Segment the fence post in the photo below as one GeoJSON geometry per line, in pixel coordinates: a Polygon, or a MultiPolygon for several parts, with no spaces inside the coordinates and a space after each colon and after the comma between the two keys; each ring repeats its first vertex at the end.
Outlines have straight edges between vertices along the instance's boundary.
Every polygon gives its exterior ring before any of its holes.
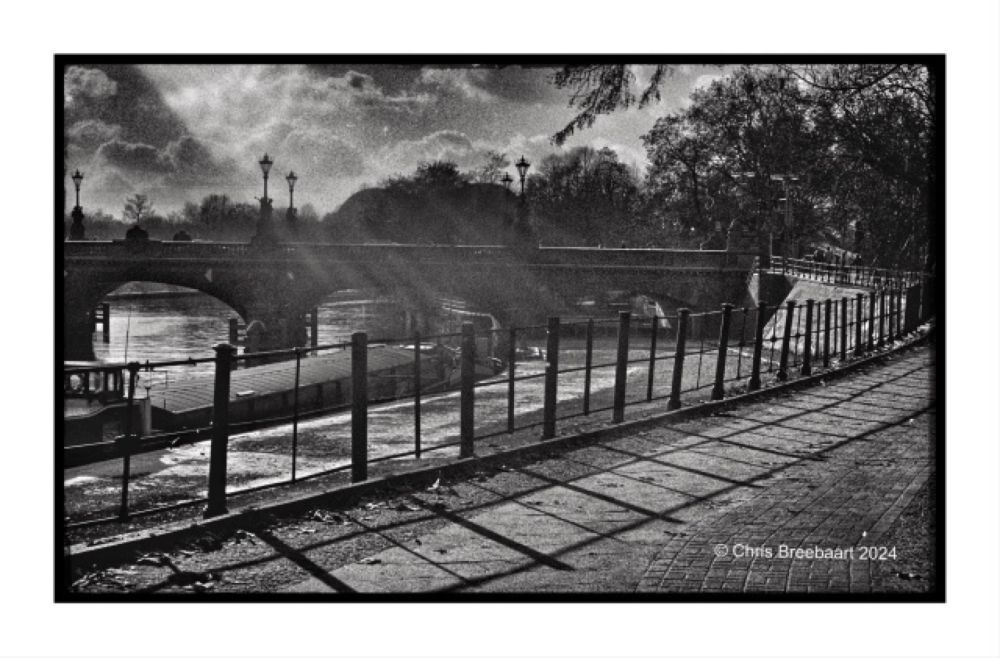
{"type": "Polygon", "coordinates": [[[682,308],[678,310],[678,322],[670,397],[667,406],[668,410],[673,410],[681,407],[681,403],[680,396],[682,384],[683,367],[690,310],[686,308],[682,308]]]}
{"type": "Polygon", "coordinates": [[[300,348],[296,347],[295,352],[296,363],[293,396],[293,424],[292,447],[292,454],[291,477],[292,482],[296,482],[297,456],[298,432],[299,402],[299,395],[301,364],[301,352],[300,348]]]}
{"type": "Polygon", "coordinates": [[[414,402],[414,429],[415,459],[421,459],[421,400],[422,390],[421,337],[419,331],[413,333],[414,349],[414,365],[413,380],[414,402]]]}
{"type": "Polygon", "coordinates": [[[931,307],[933,288],[933,280],[930,276],[925,276],[922,283],[921,306],[920,320],[922,323],[927,321],[931,316],[931,307]]]}
{"type": "Polygon", "coordinates": [[[863,295],[863,293],[857,293],[856,298],[855,338],[855,355],[860,356],[864,354],[864,344],[862,340],[863,295]]]}
{"type": "Polygon", "coordinates": [[[318,334],[318,307],[313,307],[310,312],[310,343],[311,347],[316,347],[319,345],[318,334]]]}
{"type": "Polygon", "coordinates": [[[461,388],[460,411],[460,458],[472,457],[474,452],[473,440],[474,436],[474,399],[475,361],[475,335],[473,322],[463,322],[461,330],[462,337],[461,354],[461,388]]]}
{"type": "Polygon", "coordinates": [[[830,362],[830,330],[832,311],[832,302],[829,298],[825,300],[824,307],[823,355],[823,368],[829,368],[830,362]]]}
{"type": "Polygon", "coordinates": [[[779,368],[776,377],[779,381],[785,381],[788,377],[787,368],[792,330],[792,319],[794,315],[796,304],[794,300],[788,300],[786,308],[786,313],[782,344],[779,360],[779,368]]]}
{"type": "Polygon", "coordinates": [[[883,289],[879,291],[879,336],[877,346],[879,348],[883,347],[885,343],[885,326],[884,326],[886,307],[885,290],[883,289]]]}
{"type": "Polygon", "coordinates": [[[587,322],[586,329],[586,334],[584,382],[583,411],[584,415],[589,415],[591,384],[591,375],[593,351],[593,341],[594,321],[591,317],[587,322]]]}
{"type": "Polygon", "coordinates": [[[731,313],[733,305],[725,302],[722,306],[722,310],[716,368],[715,380],[711,396],[711,400],[721,400],[724,396],[724,379],[731,319],[731,313]]]}
{"type": "Polygon", "coordinates": [[[919,323],[918,321],[920,308],[919,308],[922,295],[920,282],[910,286],[907,290],[907,300],[905,314],[905,332],[908,334],[916,330],[919,323]]]}
{"type": "Polygon", "coordinates": [[[806,302],[806,318],[804,350],[800,374],[804,376],[811,376],[812,368],[812,331],[813,313],[815,301],[809,298],[806,302]]]}
{"type": "Polygon", "coordinates": [[[613,401],[613,422],[618,423],[624,421],[624,410],[626,394],[627,376],[627,366],[629,347],[630,311],[620,311],[619,316],[618,343],[613,401]]]}
{"type": "Polygon", "coordinates": [[[869,318],[867,328],[867,351],[871,352],[874,348],[874,334],[876,310],[876,294],[874,291],[869,294],[869,313],[868,311],[869,318]]]}
{"type": "Polygon", "coordinates": [[[658,323],[655,311],[652,319],[651,332],[650,353],[648,366],[647,389],[647,393],[646,397],[647,401],[651,401],[653,396],[656,356],[658,331],[658,323]]]}
{"type": "Polygon", "coordinates": [[[547,335],[543,420],[543,439],[549,439],[555,437],[557,396],[560,328],[560,320],[557,316],[548,318],[547,335]]]}
{"type": "Polygon", "coordinates": [[[847,360],[847,336],[848,314],[848,298],[842,296],[840,306],[841,317],[840,328],[840,361],[843,362],[847,360]]]}
{"type": "MultiPolygon", "coordinates": [[[[124,439],[121,445],[122,461],[122,484],[119,514],[119,519],[124,522],[128,519],[128,499],[130,475],[130,461],[133,439],[132,434],[134,399],[136,383],[140,366],[138,362],[132,362],[127,365],[129,376],[124,439]]],[[[85,382],[90,380],[90,373],[84,373],[85,382]]]]}
{"type": "Polygon", "coordinates": [[[351,339],[352,403],[352,459],[351,464],[352,482],[359,482],[367,480],[367,465],[368,447],[367,426],[368,422],[367,413],[368,401],[367,332],[354,332],[351,339]]]}
{"type": "Polygon", "coordinates": [[[508,380],[507,403],[507,430],[509,434],[514,432],[515,379],[516,361],[516,328],[512,327],[509,331],[508,358],[508,380]]]}
{"type": "Polygon", "coordinates": [[[902,327],[903,317],[903,312],[904,292],[901,284],[897,286],[896,293],[896,305],[895,309],[896,313],[895,326],[896,330],[895,335],[896,340],[901,340],[904,332],[902,327]]]}
{"type": "Polygon", "coordinates": [[[894,292],[890,287],[886,293],[886,344],[889,345],[893,342],[893,336],[894,300],[894,292]]]}
{"type": "Polygon", "coordinates": [[[754,340],[754,348],[752,360],[752,370],[750,379],[748,383],[748,390],[752,391],[760,389],[761,385],[760,373],[763,344],[763,335],[766,322],[766,304],[763,302],[759,302],[757,312],[757,319],[754,340]]]}
{"type": "Polygon", "coordinates": [[[203,515],[205,519],[227,513],[226,502],[227,462],[229,423],[230,376],[232,368],[232,363],[236,348],[231,345],[224,343],[215,346],[215,372],[212,427],[213,431],[210,450],[208,493],[208,503],[203,515]]]}
{"type": "Polygon", "coordinates": [[[102,310],[102,341],[106,344],[110,342],[110,317],[111,313],[110,308],[110,303],[105,302],[101,304],[102,310]]]}

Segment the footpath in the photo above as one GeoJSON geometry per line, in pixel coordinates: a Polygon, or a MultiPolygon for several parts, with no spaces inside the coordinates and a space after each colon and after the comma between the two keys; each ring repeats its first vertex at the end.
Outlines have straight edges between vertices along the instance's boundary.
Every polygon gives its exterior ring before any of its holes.
{"type": "Polygon", "coordinates": [[[824,384],[725,409],[709,416],[659,422],[632,433],[535,459],[489,466],[462,480],[440,481],[416,492],[388,494],[338,509],[317,508],[222,537],[205,536],[169,553],[148,554],[106,569],[75,574],[74,592],[184,594],[211,597],[221,594],[321,594],[335,597],[360,593],[493,594],[698,594],[929,593],[934,587],[934,440],[935,417],[934,348],[926,343],[824,384]]]}

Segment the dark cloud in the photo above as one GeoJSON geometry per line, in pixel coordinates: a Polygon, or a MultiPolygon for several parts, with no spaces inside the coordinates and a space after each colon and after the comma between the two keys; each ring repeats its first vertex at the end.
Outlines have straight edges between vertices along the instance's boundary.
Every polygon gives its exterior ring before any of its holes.
{"type": "Polygon", "coordinates": [[[372,84],[373,80],[371,76],[363,74],[353,71],[349,71],[346,76],[349,85],[355,89],[362,89],[367,85],[372,84]]]}
{"type": "Polygon", "coordinates": [[[128,142],[145,144],[161,148],[189,133],[183,123],[166,104],[157,88],[133,65],[101,65],[85,69],[72,66],[67,68],[64,77],[65,120],[68,127],[83,121],[99,121],[105,125],[121,127],[120,138],[128,142]],[[86,94],[80,90],[90,90],[86,94]],[[99,96],[95,92],[105,92],[99,96]],[[108,93],[112,88],[115,93],[108,93]]]}

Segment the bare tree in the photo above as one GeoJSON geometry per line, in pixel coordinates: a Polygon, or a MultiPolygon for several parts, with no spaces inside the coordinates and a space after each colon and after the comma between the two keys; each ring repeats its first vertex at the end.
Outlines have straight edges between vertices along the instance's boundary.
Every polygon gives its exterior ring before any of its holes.
{"type": "Polygon", "coordinates": [[[137,224],[145,218],[152,214],[152,204],[149,200],[147,195],[141,194],[135,194],[134,196],[126,198],[123,213],[123,219],[137,224]]]}

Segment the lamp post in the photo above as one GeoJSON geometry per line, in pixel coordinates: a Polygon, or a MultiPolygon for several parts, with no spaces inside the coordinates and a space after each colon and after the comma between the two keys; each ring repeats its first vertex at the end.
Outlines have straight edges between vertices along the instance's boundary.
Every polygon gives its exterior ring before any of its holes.
{"type": "Polygon", "coordinates": [[[528,170],[531,166],[529,162],[525,160],[523,154],[515,165],[520,177],[521,195],[523,199],[526,175],[528,170]]]}
{"type": "Polygon", "coordinates": [[[289,208],[290,210],[294,209],[294,187],[297,180],[297,176],[295,175],[294,171],[290,171],[286,177],[286,181],[288,182],[290,197],[290,201],[289,208]]]}
{"type": "Polygon", "coordinates": [[[260,167],[263,173],[264,187],[263,201],[268,201],[268,194],[267,189],[269,173],[274,161],[270,159],[266,152],[263,157],[259,162],[260,167]]]}
{"type": "Polygon", "coordinates": [[[271,201],[268,196],[267,187],[270,170],[273,164],[273,159],[272,161],[266,152],[259,163],[263,175],[264,185],[264,192],[263,196],[260,200],[261,207],[257,230],[252,242],[260,244],[266,244],[274,241],[273,228],[271,219],[272,211],[271,201]]]}
{"type": "Polygon", "coordinates": [[[80,205],[80,191],[81,185],[84,175],[77,169],[71,177],[75,187],[75,205],[71,213],[72,221],[69,233],[69,240],[83,240],[85,237],[85,229],[82,222],[84,218],[82,208],[80,205]]]}
{"type": "Polygon", "coordinates": [[[294,189],[297,178],[294,171],[290,171],[286,177],[286,180],[288,184],[290,197],[289,206],[286,215],[286,219],[291,233],[295,234],[297,226],[297,214],[294,205],[294,189]]]}
{"type": "Polygon", "coordinates": [[[513,178],[510,176],[509,172],[504,172],[504,174],[500,180],[503,185],[508,192],[511,184],[513,182],[513,178]]]}
{"type": "Polygon", "coordinates": [[[74,183],[75,189],[75,207],[80,207],[80,200],[79,196],[80,192],[81,184],[84,177],[82,173],[77,169],[71,177],[74,183]]]}
{"type": "Polygon", "coordinates": [[[535,237],[530,222],[525,193],[525,180],[530,164],[523,156],[514,164],[519,174],[521,191],[517,208],[517,219],[515,227],[515,238],[518,243],[526,246],[535,244],[535,237]]]}

